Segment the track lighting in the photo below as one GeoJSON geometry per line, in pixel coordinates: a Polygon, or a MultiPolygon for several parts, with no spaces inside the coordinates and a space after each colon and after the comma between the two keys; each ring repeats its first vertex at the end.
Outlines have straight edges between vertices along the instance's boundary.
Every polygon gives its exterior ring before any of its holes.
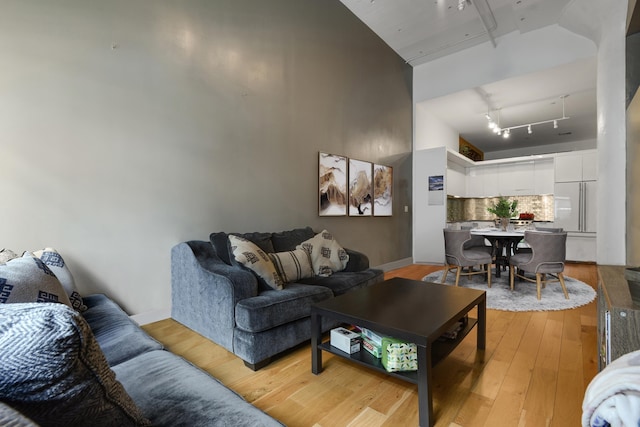
{"type": "Polygon", "coordinates": [[[492,131],[498,135],[502,135],[504,138],[508,138],[512,129],[517,129],[526,127],[528,135],[533,133],[532,127],[535,125],[539,125],[549,123],[553,123],[553,128],[556,129],[558,128],[558,122],[563,120],[570,119],[565,114],[565,98],[569,95],[565,95],[561,97],[562,101],[562,117],[541,121],[512,126],[502,129],[500,126],[500,118],[501,110],[498,110],[498,120],[497,124],[493,121],[489,111],[485,116],[489,122],[488,126],[492,131]]]}

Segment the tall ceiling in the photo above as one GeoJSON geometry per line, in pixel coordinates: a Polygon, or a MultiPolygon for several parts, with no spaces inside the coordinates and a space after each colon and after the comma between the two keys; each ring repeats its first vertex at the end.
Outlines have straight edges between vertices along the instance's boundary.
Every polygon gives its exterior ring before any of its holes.
{"type": "MultiPolygon", "coordinates": [[[[470,142],[485,152],[577,141],[595,140],[597,133],[596,98],[596,59],[592,58],[541,72],[492,83],[435,99],[425,101],[420,104],[470,142]],[[494,121],[499,121],[502,128],[549,120],[563,117],[562,99],[565,95],[565,119],[558,122],[558,128],[554,128],[552,123],[533,125],[531,134],[524,128],[514,129],[508,139],[497,136],[488,129],[485,114],[489,113],[494,121]]],[[[524,33],[559,23],[570,0],[340,0],[343,4],[376,33],[409,64],[417,66],[447,55],[484,43],[498,44],[500,37],[513,32],[524,33]],[[459,4],[465,6],[460,11],[459,4]]]]}

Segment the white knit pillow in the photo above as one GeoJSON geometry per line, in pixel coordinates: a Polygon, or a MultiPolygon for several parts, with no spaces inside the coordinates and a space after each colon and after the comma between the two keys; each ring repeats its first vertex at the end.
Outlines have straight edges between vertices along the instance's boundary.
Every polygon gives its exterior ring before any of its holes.
{"type": "Polygon", "coordinates": [[[241,237],[233,235],[229,235],[229,239],[232,252],[236,261],[250,269],[270,287],[277,290],[283,289],[283,280],[279,275],[270,257],[261,249],[256,245],[250,241],[241,237]]]}
{"type": "Polygon", "coordinates": [[[348,253],[344,250],[327,230],[324,230],[312,238],[301,243],[295,249],[303,249],[309,254],[314,272],[317,276],[330,276],[332,273],[344,270],[349,260],[348,253]]]}
{"type": "Polygon", "coordinates": [[[313,277],[314,273],[312,267],[309,255],[304,249],[297,249],[293,251],[274,253],[268,254],[284,283],[291,283],[303,278],[313,277]]]}
{"type": "Polygon", "coordinates": [[[26,253],[23,257],[15,258],[0,266],[0,303],[52,302],[56,302],[65,304],[71,307],[70,301],[64,289],[55,275],[40,259],[33,257],[30,253],[26,253]]]}
{"type": "Polygon", "coordinates": [[[63,258],[54,248],[46,248],[41,250],[33,252],[34,256],[42,260],[56,276],[66,292],[73,308],[81,312],[85,311],[87,308],[83,301],[81,296],[77,290],[74,279],[63,258]]]}

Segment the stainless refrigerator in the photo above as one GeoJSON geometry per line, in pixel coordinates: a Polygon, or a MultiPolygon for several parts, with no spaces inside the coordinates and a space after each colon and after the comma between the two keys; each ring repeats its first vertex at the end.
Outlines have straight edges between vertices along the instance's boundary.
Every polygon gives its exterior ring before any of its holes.
{"type": "Polygon", "coordinates": [[[555,209],[555,214],[554,225],[561,228],[570,233],[596,233],[597,208],[596,199],[597,181],[584,181],[582,182],[576,182],[556,183],[554,195],[555,209]]]}

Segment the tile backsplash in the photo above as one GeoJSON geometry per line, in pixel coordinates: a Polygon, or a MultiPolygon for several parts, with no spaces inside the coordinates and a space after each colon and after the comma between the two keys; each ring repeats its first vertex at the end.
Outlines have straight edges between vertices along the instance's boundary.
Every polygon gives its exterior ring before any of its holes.
{"type": "MultiPolygon", "coordinates": [[[[495,219],[495,215],[488,212],[487,208],[492,206],[498,201],[498,197],[476,198],[460,198],[448,196],[447,199],[447,221],[452,222],[475,221],[490,221],[495,219]]],[[[518,204],[517,209],[518,213],[533,212],[535,221],[554,221],[554,195],[532,195],[530,196],[508,196],[509,200],[517,200],[518,204]]]]}

